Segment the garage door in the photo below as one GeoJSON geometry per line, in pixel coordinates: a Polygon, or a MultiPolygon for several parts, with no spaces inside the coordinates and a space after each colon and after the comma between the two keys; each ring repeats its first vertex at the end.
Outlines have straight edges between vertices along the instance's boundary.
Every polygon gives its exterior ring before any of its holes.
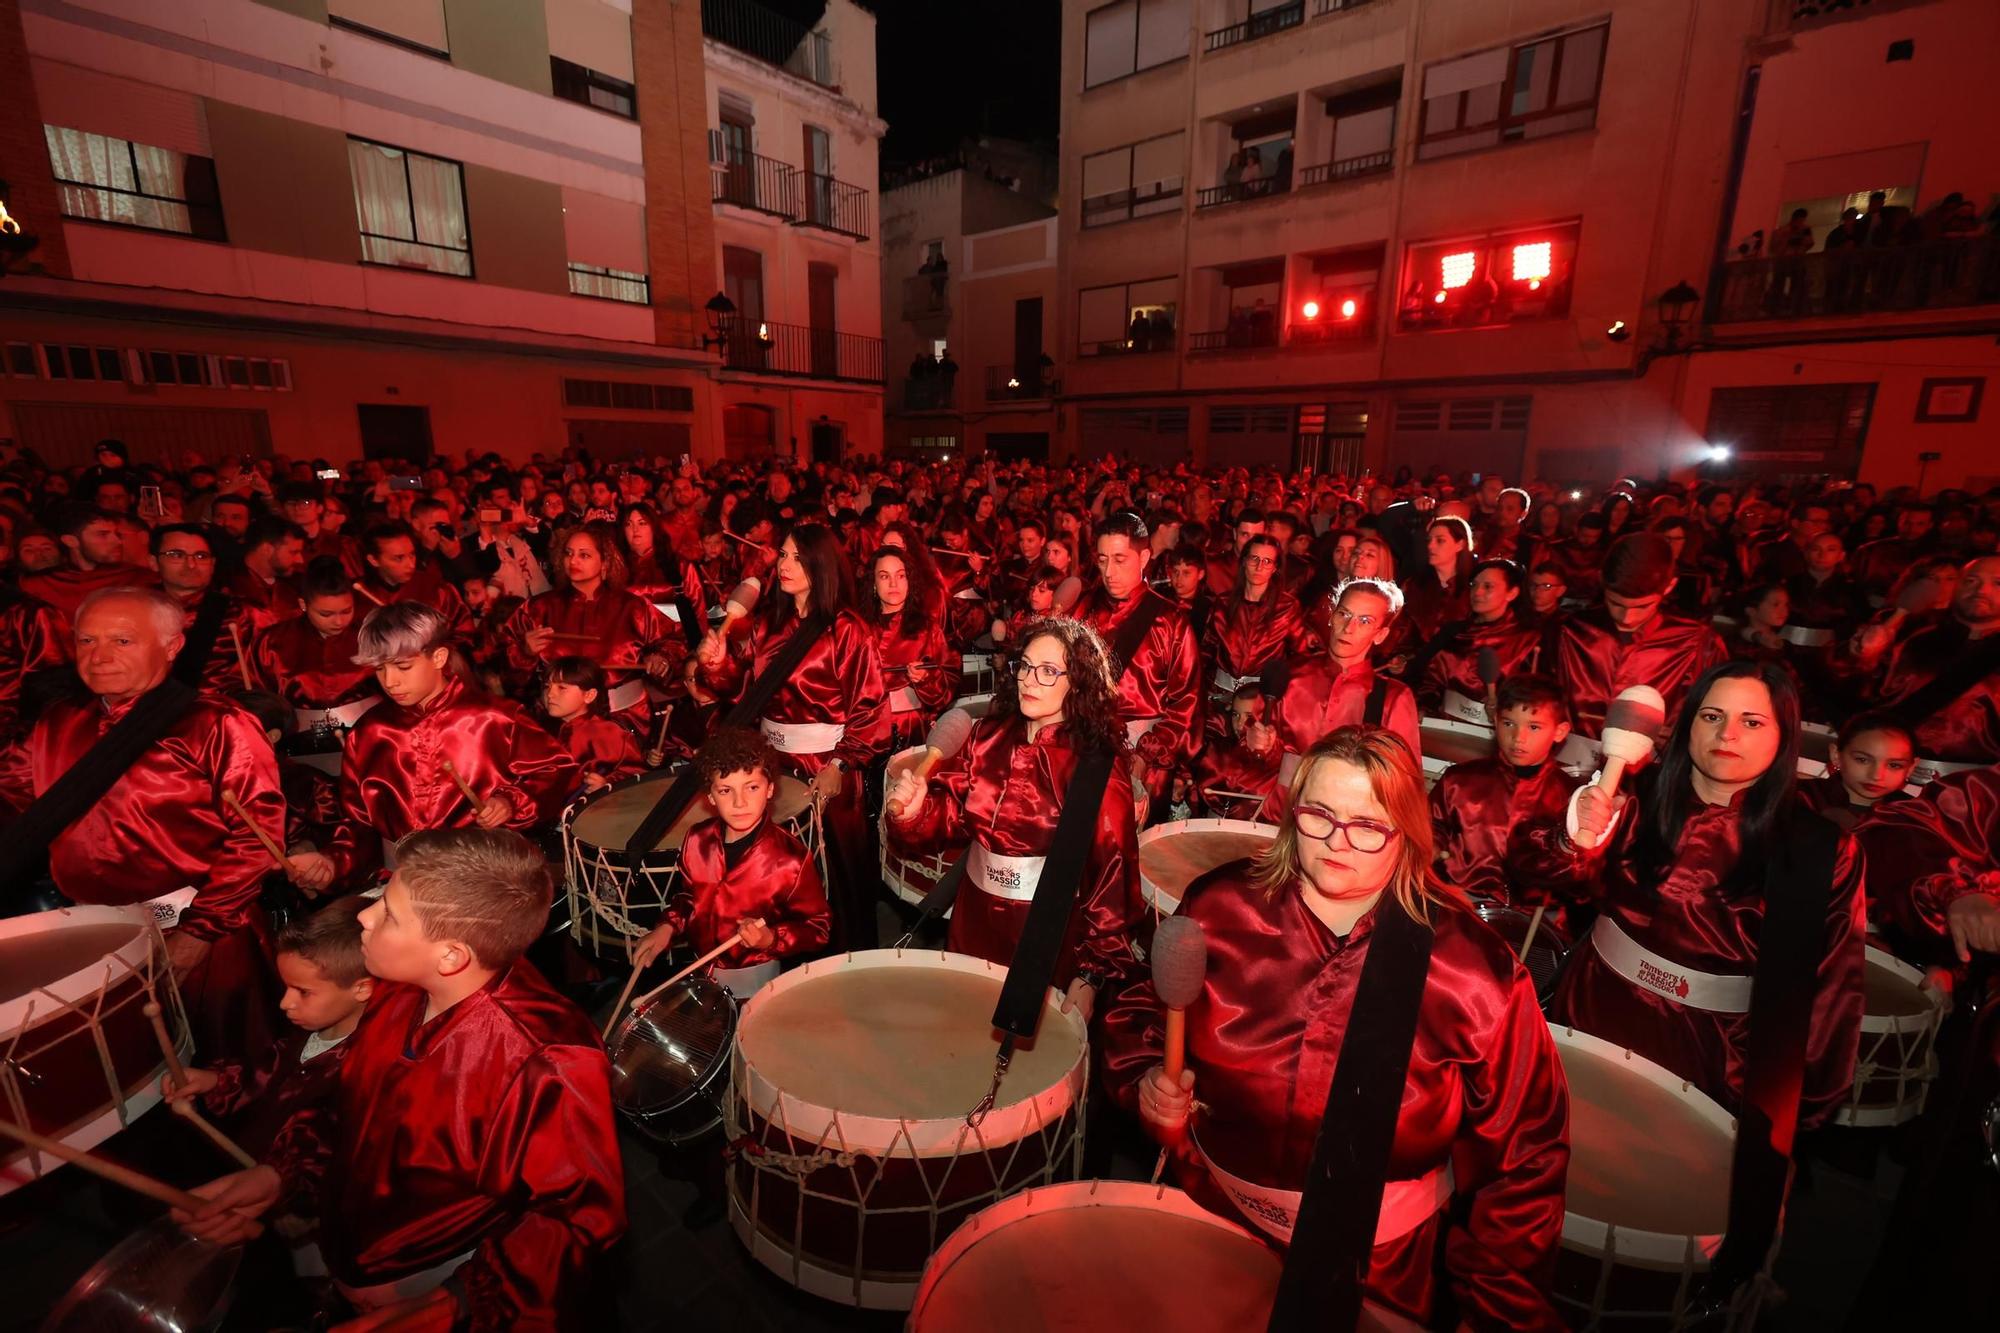
{"type": "Polygon", "coordinates": [[[124,441],[134,463],[151,463],[179,469],[183,455],[192,452],[211,462],[234,455],[267,456],[271,453],[268,419],[264,410],[248,409],[140,407],[60,403],[14,402],[10,407],[18,442],[55,469],[93,464],[97,440],[112,438],[124,441]]]}

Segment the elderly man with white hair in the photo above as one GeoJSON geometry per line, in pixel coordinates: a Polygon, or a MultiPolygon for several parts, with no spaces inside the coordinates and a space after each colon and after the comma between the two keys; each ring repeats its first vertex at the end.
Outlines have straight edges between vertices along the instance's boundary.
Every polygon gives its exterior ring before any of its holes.
{"type": "Polygon", "coordinates": [[[58,890],[78,904],[148,905],[162,928],[203,1059],[254,1054],[269,1037],[271,1006],[264,938],[269,927],[259,903],[261,880],[274,867],[249,819],[275,838],[283,838],[286,814],[274,754],[258,722],[235,705],[211,696],[191,697],[177,686],[153,700],[182,647],[186,613],[179,601],[155,588],[118,587],[90,593],[80,604],[74,627],[77,673],[93,698],[56,702],[37,720],[27,740],[29,790],[15,795],[40,799],[67,776],[69,788],[49,798],[57,811],[93,776],[109,785],[53,831],[48,848],[50,871],[58,890]],[[120,768],[119,744],[98,745],[138,709],[122,739],[142,725],[150,742],[120,768]],[[240,800],[248,819],[224,802],[227,793],[240,800]]]}

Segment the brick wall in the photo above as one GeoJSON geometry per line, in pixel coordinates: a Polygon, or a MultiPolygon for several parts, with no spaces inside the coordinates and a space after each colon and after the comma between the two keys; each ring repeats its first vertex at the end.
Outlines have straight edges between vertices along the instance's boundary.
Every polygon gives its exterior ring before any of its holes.
{"type": "Polygon", "coordinates": [[[31,76],[28,52],[23,31],[19,0],[0,0],[0,90],[6,90],[0,97],[0,179],[8,182],[8,207],[25,231],[40,236],[40,248],[27,258],[27,265],[37,264],[54,276],[69,277],[70,269],[61,222],[59,191],[53,180],[39,106],[31,76]]]}
{"type": "Polygon", "coordinates": [[[633,53],[646,188],[646,226],[656,341],[663,346],[693,348],[707,331],[703,307],[719,283],[706,134],[707,120],[700,0],[634,0],[632,18],[633,53]]]}

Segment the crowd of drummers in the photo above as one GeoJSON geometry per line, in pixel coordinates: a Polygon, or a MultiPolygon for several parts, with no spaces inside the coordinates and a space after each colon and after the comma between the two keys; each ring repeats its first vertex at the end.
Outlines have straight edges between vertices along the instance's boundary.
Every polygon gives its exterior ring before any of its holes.
{"type": "MultiPolygon", "coordinates": [[[[1737,1124],[1725,1217],[1666,1316],[1753,1321],[1784,1243],[1781,1206],[1840,1127],[1926,1119],[1923,1093],[1984,1005],[2000,916],[2000,496],[1692,478],[1572,488],[1491,476],[1366,476],[1115,461],[711,462],[474,454],[417,465],[188,457],[148,464],[107,439],[88,469],[0,469],[0,913],[142,905],[160,926],[195,1058],[162,1089],[234,1134],[252,1162],[174,1212],[189,1232],[298,1272],[304,1297],[333,1328],[590,1327],[592,1272],[627,1229],[607,1000],[699,964],[741,1004],[807,961],[889,947],[918,916],[917,944],[1033,972],[1087,1028],[1095,1139],[1144,1130],[1178,1189],[1285,1255],[1286,1286],[1436,1328],[1557,1329],[1593,1313],[1555,1298],[1584,1092],[1561,1034],[1581,1033],[1660,1068],[1737,1124]],[[674,849],[673,887],[590,949],[568,823],[622,795],[636,802],[613,863],[674,849]],[[1879,973],[1931,1024],[1911,1076],[1881,1090],[1893,1052],[1869,1037],[1879,973]],[[951,914],[899,902],[882,873],[892,858],[934,859],[951,914]],[[1165,915],[1199,926],[1195,978],[1166,978],[1165,915]]],[[[1899,1218],[1944,1206],[1913,1194],[1899,1218]]]]}

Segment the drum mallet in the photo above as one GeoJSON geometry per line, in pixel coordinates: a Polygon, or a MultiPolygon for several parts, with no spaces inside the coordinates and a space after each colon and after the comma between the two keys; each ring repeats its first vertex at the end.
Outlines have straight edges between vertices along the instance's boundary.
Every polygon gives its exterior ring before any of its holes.
{"type": "Polygon", "coordinates": [[[452,779],[475,814],[482,807],[483,802],[469,783],[461,774],[454,763],[447,758],[441,761],[442,771],[452,779]]]}
{"type": "MultiPolygon", "coordinates": [[[[634,1001],[632,1006],[639,1009],[663,991],[713,962],[742,942],[742,936],[739,930],[722,943],[634,1001]]],[[[760,918],[756,924],[764,924],[760,918]]]]}
{"type": "Polygon", "coordinates": [[[1477,658],[1477,674],[1484,687],[1484,703],[1489,715],[1489,721],[1498,727],[1497,687],[1502,675],[1501,665],[1497,651],[1489,646],[1480,648],[1477,658]]]}
{"type": "Polygon", "coordinates": [[[248,826],[278,867],[289,873],[293,871],[293,866],[283,849],[254,818],[242,801],[234,792],[225,790],[222,799],[248,826]]]}
{"type": "Polygon", "coordinates": [[[209,1206],[209,1201],[120,1164],[6,1121],[0,1121],[0,1134],[15,1139],[30,1148],[60,1159],[122,1187],[189,1213],[200,1213],[209,1206]]]}
{"type": "Polygon", "coordinates": [[[238,624],[232,621],[228,627],[238,661],[244,689],[249,692],[255,688],[250,668],[238,624]]]}
{"type": "MultiPolygon", "coordinates": [[[[244,1168],[254,1167],[259,1163],[231,1138],[202,1115],[189,1095],[172,1100],[172,1109],[188,1120],[211,1140],[218,1148],[244,1168]]],[[[141,1010],[150,1022],[176,1089],[185,1089],[187,1082],[186,1070],[165,1024],[163,1009],[157,1000],[149,1000],[141,1010]]]]}
{"type": "MultiPolygon", "coordinates": [[[[1626,768],[1646,763],[1654,755],[1657,734],[1665,727],[1665,700],[1658,690],[1640,684],[1621,691],[1608,706],[1599,744],[1605,759],[1594,785],[1613,801],[1626,768]]],[[[1533,912],[1518,955],[1524,962],[1548,907],[1545,899],[1533,912]]],[[[1597,846],[1595,837],[1573,829],[1572,840],[1585,849],[1597,846]]]]}
{"type": "Polygon", "coordinates": [[[1199,922],[1187,917],[1169,915],[1158,923],[1150,952],[1152,982],[1165,1012],[1164,1071],[1167,1081],[1178,1089],[1185,1066],[1186,1031],[1184,1011],[1200,997],[1205,983],[1206,961],[1206,936],[1199,922]]]}
{"type": "MultiPolygon", "coordinates": [[[[926,739],[924,754],[912,771],[919,782],[925,782],[939,763],[962,749],[969,738],[974,722],[972,715],[959,707],[944,712],[933,725],[926,739]]],[[[905,804],[899,802],[890,804],[888,812],[892,819],[900,819],[904,812],[905,804]]]]}
{"type": "Polygon", "coordinates": [[[377,596],[361,582],[357,580],[352,582],[352,588],[377,607],[386,605],[381,598],[377,596]]]}
{"type": "Polygon", "coordinates": [[[663,706],[656,727],[652,745],[645,751],[643,758],[648,768],[657,769],[663,766],[666,760],[665,746],[668,728],[673,712],[673,704],[669,702],[663,706]]]}
{"type": "Polygon", "coordinates": [[[623,1013],[644,968],[635,963],[632,971],[607,1019],[602,1035],[602,1040],[608,1044],[611,1034],[623,1013]]]}

